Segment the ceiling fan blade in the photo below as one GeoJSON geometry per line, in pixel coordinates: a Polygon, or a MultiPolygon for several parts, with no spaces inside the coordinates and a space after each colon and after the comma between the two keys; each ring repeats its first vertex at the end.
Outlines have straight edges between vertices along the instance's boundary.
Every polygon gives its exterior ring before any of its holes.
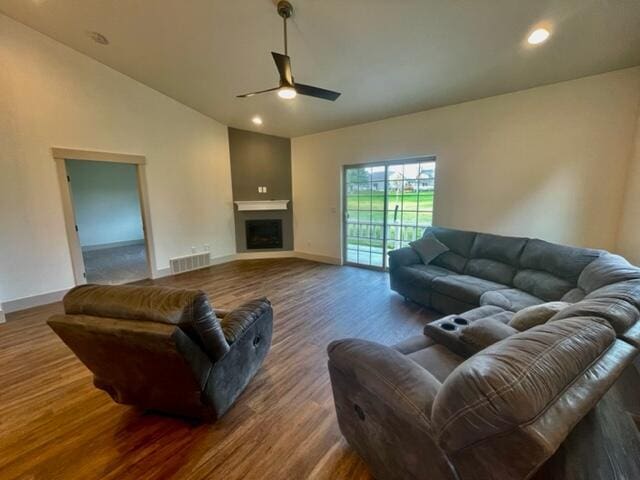
{"type": "Polygon", "coordinates": [[[273,88],[267,89],[265,90],[248,93],[240,95],[237,95],[236,98],[247,98],[256,95],[269,92],[275,91],[279,89],[281,87],[275,87],[273,88]]]}
{"type": "Polygon", "coordinates": [[[275,52],[271,52],[275,63],[279,72],[280,78],[282,82],[288,85],[293,85],[293,79],[291,71],[290,57],[287,55],[283,55],[275,52]]]}
{"type": "Polygon", "coordinates": [[[301,84],[296,82],[294,87],[298,94],[314,97],[327,100],[334,101],[341,95],[341,93],[324,89],[318,87],[301,84]]]}

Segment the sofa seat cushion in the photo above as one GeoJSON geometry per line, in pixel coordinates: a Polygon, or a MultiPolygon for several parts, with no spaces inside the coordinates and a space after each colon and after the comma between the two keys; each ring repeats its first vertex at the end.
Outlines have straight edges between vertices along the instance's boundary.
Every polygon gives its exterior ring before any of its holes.
{"type": "Polygon", "coordinates": [[[414,265],[406,266],[398,268],[396,274],[397,278],[402,279],[402,281],[408,282],[425,287],[429,287],[434,279],[438,277],[450,275],[457,275],[456,272],[440,267],[432,265],[416,264],[414,265]]]}
{"type": "Polygon", "coordinates": [[[460,300],[469,304],[473,304],[478,305],[481,297],[485,292],[510,288],[505,285],[472,276],[464,275],[450,275],[448,276],[438,277],[433,280],[431,287],[435,292],[460,300]]]}
{"type": "Polygon", "coordinates": [[[575,284],[557,276],[540,270],[521,270],[514,276],[513,285],[519,289],[529,293],[546,301],[554,301],[559,300],[567,293],[575,288],[575,284]]]}
{"type": "Polygon", "coordinates": [[[408,338],[390,347],[394,349],[406,355],[407,355],[434,345],[435,342],[429,337],[423,334],[419,334],[408,338]]]}
{"type": "Polygon", "coordinates": [[[468,345],[470,350],[474,353],[482,350],[495,343],[519,332],[514,328],[493,317],[487,317],[474,322],[462,330],[461,335],[461,340],[468,345]]]}
{"type": "Polygon", "coordinates": [[[492,291],[484,293],[480,300],[480,305],[493,305],[512,312],[516,312],[530,306],[540,304],[546,302],[540,298],[518,289],[506,289],[504,290],[492,291]]]}
{"type": "Polygon", "coordinates": [[[426,348],[411,353],[407,356],[425,369],[438,380],[442,383],[458,365],[464,362],[464,358],[452,352],[444,346],[439,344],[435,344],[426,348]]]}
{"type": "MultiPolygon", "coordinates": [[[[570,305],[569,303],[559,301],[557,302],[550,302],[537,305],[533,305],[516,312],[510,322],[510,325],[520,331],[524,331],[536,326],[543,324],[570,305]]],[[[578,317],[583,315],[574,315],[578,317]]]]}
{"type": "Polygon", "coordinates": [[[467,311],[459,315],[468,321],[471,322],[497,314],[504,312],[504,309],[493,305],[486,305],[477,307],[467,311]]]}

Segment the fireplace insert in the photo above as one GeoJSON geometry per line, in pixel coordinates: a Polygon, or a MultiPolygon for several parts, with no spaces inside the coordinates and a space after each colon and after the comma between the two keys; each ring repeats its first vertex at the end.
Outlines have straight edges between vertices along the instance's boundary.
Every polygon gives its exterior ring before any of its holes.
{"type": "Polygon", "coordinates": [[[247,249],[260,249],[283,248],[282,227],[282,220],[278,219],[263,219],[259,220],[245,220],[246,234],[246,239],[247,249]]]}

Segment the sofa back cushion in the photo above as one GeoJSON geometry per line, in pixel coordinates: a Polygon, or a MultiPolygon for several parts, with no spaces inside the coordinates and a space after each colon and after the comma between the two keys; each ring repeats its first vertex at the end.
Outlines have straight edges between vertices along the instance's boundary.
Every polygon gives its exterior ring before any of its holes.
{"type": "Polygon", "coordinates": [[[224,337],[221,325],[215,316],[206,294],[202,291],[153,286],[138,286],[130,285],[108,286],[87,284],[74,288],[65,295],[63,302],[66,315],[81,315],[161,323],[178,326],[201,347],[213,361],[220,359],[230,348],[224,337]]]}
{"type": "Polygon", "coordinates": [[[575,286],[577,285],[578,279],[585,267],[601,255],[602,251],[566,246],[552,243],[537,239],[530,239],[524,248],[520,257],[520,269],[538,270],[543,271],[565,280],[575,286]]]}
{"type": "Polygon", "coordinates": [[[519,289],[529,293],[546,301],[556,301],[562,299],[563,296],[574,288],[574,285],[568,281],[545,271],[525,269],[527,270],[521,270],[514,276],[513,285],[519,289]]]}
{"type": "Polygon", "coordinates": [[[425,230],[424,235],[433,234],[438,240],[449,248],[449,251],[442,254],[435,258],[430,264],[435,265],[463,274],[475,238],[477,234],[473,232],[458,230],[442,227],[432,226],[425,230]]]}
{"type": "Polygon", "coordinates": [[[551,317],[551,321],[578,316],[596,316],[607,320],[617,334],[623,334],[640,319],[640,312],[636,306],[624,299],[610,298],[597,298],[585,299],[577,303],[569,305],[567,308],[561,310],[551,317]]]}
{"type": "Polygon", "coordinates": [[[578,285],[584,292],[589,293],[604,286],[625,281],[640,279],[640,268],[631,265],[627,260],[620,256],[608,253],[604,253],[600,257],[595,260],[585,267],[578,280],[578,285]]]}
{"type": "Polygon", "coordinates": [[[513,278],[517,271],[519,257],[527,241],[527,238],[509,237],[482,233],[478,233],[475,238],[470,251],[470,258],[466,264],[464,274],[475,276],[506,285],[512,285],[513,278]]]}
{"type": "MultiPolygon", "coordinates": [[[[498,436],[534,420],[545,412],[569,386],[599,359],[615,341],[615,333],[609,324],[597,318],[579,317],[551,322],[512,336],[487,348],[469,359],[455,370],[444,382],[436,397],[432,412],[432,421],[439,443],[446,452],[454,452],[491,437],[498,436]]],[[[579,409],[584,405],[575,405],[579,409]]]]}

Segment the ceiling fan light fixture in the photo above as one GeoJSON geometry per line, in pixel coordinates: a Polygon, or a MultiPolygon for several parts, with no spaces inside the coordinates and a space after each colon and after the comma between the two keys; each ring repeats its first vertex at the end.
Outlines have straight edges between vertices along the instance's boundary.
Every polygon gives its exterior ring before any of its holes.
{"type": "Polygon", "coordinates": [[[287,99],[292,99],[296,97],[297,96],[297,92],[293,87],[289,86],[285,86],[278,89],[278,95],[280,98],[287,99]]]}

